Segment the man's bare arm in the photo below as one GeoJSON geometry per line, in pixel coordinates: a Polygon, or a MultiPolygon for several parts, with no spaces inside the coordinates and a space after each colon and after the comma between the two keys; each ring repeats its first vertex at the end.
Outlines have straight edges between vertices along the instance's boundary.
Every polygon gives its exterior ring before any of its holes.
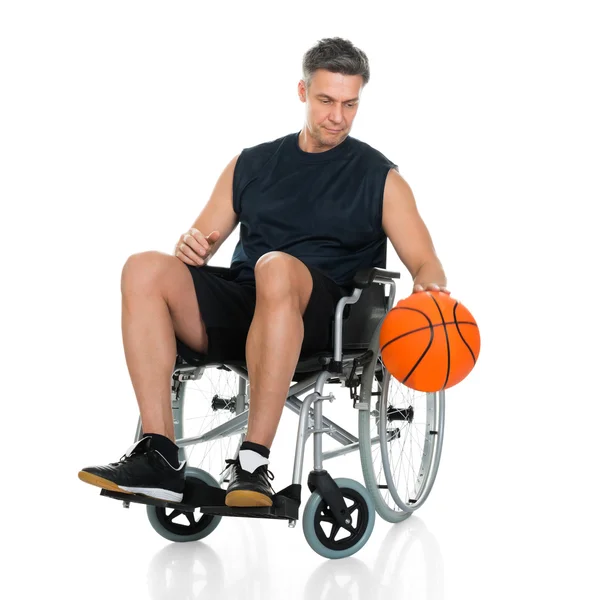
{"type": "Polygon", "coordinates": [[[206,264],[232,232],[238,224],[238,217],[233,209],[233,181],[234,171],[238,154],[230,162],[222,172],[215,186],[210,198],[192,225],[188,232],[182,235],[177,244],[175,254],[182,260],[188,264],[199,266],[206,264]]]}
{"type": "Polygon", "coordinates": [[[382,225],[397,254],[412,276],[415,289],[414,291],[418,291],[418,287],[438,286],[442,291],[446,291],[447,280],[443,268],[434,248],[431,236],[423,220],[418,211],[412,190],[408,184],[399,173],[391,169],[386,179],[384,192],[382,225]]]}

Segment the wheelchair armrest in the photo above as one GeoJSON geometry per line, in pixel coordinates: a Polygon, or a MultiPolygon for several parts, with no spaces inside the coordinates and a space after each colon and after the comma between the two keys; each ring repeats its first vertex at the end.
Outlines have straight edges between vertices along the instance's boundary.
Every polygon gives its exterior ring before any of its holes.
{"type": "Polygon", "coordinates": [[[367,269],[363,269],[356,272],[353,282],[354,282],[356,288],[366,289],[374,282],[384,284],[391,284],[393,279],[400,279],[400,272],[389,271],[382,268],[374,267],[367,269]]]}

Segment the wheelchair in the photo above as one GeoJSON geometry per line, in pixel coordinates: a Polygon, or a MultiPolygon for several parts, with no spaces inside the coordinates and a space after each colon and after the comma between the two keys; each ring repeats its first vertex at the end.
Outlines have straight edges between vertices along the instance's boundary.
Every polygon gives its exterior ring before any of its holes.
{"type": "MultiPolygon", "coordinates": [[[[290,527],[294,527],[299,517],[305,443],[313,435],[313,470],[309,473],[307,483],[310,493],[302,517],[303,534],[311,548],[323,557],[334,559],[350,556],[362,548],[372,534],[376,513],[387,522],[396,523],[407,518],[424,503],[431,492],[440,462],[444,430],[445,392],[421,393],[406,387],[391,376],[380,359],[379,334],[383,319],[393,306],[399,273],[375,267],[356,273],[352,295],[342,297],[337,305],[331,327],[333,344],[329,350],[299,357],[284,407],[299,415],[292,484],[273,495],[273,507],[225,507],[225,459],[235,457],[246,434],[249,405],[248,371],[245,361],[210,362],[177,340],[177,356],[171,380],[171,399],[176,442],[180,449],[179,460],[187,460],[185,491],[181,503],[101,489],[101,495],[121,500],[127,509],[131,503],[145,504],[151,526],[167,540],[179,542],[201,540],[213,532],[223,517],[243,517],[287,520],[290,527]],[[358,437],[322,414],[323,401],[336,399],[333,392],[325,393],[325,388],[333,385],[348,388],[353,409],[358,411],[358,437]],[[324,461],[359,450],[364,485],[347,477],[332,478],[324,467],[324,461]],[[323,451],[323,434],[339,443],[335,450],[323,451]]],[[[230,270],[224,267],[206,266],[208,270],[227,278],[230,270]]],[[[143,436],[140,418],[136,431],[135,442],[143,436]]]]}

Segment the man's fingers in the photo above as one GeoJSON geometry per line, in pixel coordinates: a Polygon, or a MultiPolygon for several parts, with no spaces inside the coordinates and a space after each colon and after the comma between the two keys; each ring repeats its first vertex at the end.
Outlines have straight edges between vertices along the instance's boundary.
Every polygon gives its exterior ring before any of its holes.
{"type": "Polygon", "coordinates": [[[180,244],[175,247],[174,256],[178,258],[183,262],[190,265],[194,266],[198,266],[197,264],[179,249],[180,244]]]}
{"type": "Polygon", "coordinates": [[[182,235],[176,247],[175,254],[178,258],[189,265],[198,266],[204,265],[211,252],[211,246],[213,242],[209,243],[208,236],[204,236],[197,228],[191,228],[188,232],[182,235]]]}
{"type": "Polygon", "coordinates": [[[193,261],[184,255],[184,254],[177,250],[175,256],[180,259],[182,263],[183,262],[192,266],[198,267],[200,265],[198,265],[193,261]]]}
{"type": "Polygon", "coordinates": [[[213,230],[206,238],[210,244],[214,244],[218,241],[221,234],[218,230],[213,230]],[[214,236],[217,239],[213,240],[214,236]]]}
{"type": "MultiPolygon", "coordinates": [[[[435,283],[430,283],[426,285],[426,291],[439,291],[443,293],[450,294],[449,290],[445,287],[435,283]]],[[[413,288],[413,293],[425,291],[425,288],[420,284],[416,284],[413,288]]]]}
{"type": "Polygon", "coordinates": [[[204,264],[204,260],[199,256],[195,252],[187,243],[181,242],[178,246],[178,251],[177,256],[183,260],[186,258],[191,261],[189,264],[193,264],[195,266],[199,266],[204,264]]]}
{"type": "MultiPolygon", "coordinates": [[[[199,254],[204,255],[210,250],[210,244],[208,240],[199,230],[193,228],[183,237],[189,239],[194,239],[198,246],[193,248],[199,252],[199,254]],[[202,247],[203,252],[199,251],[202,247]]],[[[185,238],[183,241],[188,242],[185,238]]]]}

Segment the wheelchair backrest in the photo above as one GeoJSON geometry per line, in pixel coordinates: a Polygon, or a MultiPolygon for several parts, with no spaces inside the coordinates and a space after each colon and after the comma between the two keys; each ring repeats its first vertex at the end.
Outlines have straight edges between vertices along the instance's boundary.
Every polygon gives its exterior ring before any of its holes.
{"type": "MultiPolygon", "coordinates": [[[[343,342],[342,347],[343,351],[363,349],[368,347],[374,332],[387,312],[388,297],[385,293],[385,286],[378,283],[373,283],[363,290],[360,297],[355,304],[346,304],[343,315],[343,342]]],[[[334,340],[334,318],[333,320],[333,338],[334,340]]]]}

